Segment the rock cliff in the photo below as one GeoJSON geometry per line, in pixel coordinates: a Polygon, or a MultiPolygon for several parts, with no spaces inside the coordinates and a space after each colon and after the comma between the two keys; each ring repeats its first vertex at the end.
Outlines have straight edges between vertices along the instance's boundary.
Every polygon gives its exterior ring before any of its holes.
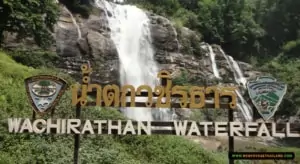
{"type": "MultiPolygon", "coordinates": [[[[98,14],[93,14],[87,19],[80,18],[77,14],[73,16],[61,5],[61,12],[59,20],[56,26],[56,30],[55,34],[56,40],[56,50],[61,58],[60,64],[57,66],[70,73],[78,73],[80,64],[88,60],[95,70],[94,75],[98,83],[118,83],[119,74],[118,71],[118,55],[115,47],[110,37],[110,31],[104,8],[95,8],[98,14]]],[[[187,70],[190,76],[200,79],[216,79],[213,72],[212,63],[209,53],[208,44],[201,42],[201,36],[185,27],[175,28],[173,24],[167,19],[161,16],[151,13],[147,13],[151,21],[151,29],[153,45],[155,49],[155,58],[161,69],[167,69],[173,73],[174,77],[180,75],[181,70],[187,70]]],[[[233,73],[226,59],[220,50],[221,48],[216,45],[212,45],[212,49],[216,55],[215,59],[218,70],[222,79],[234,83],[233,73]]],[[[246,63],[237,61],[245,76],[248,79],[254,78],[261,73],[254,70],[251,65],[246,63]]]]}
{"type": "MultiPolygon", "coordinates": [[[[99,83],[103,84],[110,83],[118,83],[119,79],[118,64],[118,55],[114,44],[110,37],[110,30],[106,16],[106,10],[104,6],[95,6],[93,14],[87,19],[82,18],[78,15],[73,15],[64,6],[60,4],[60,16],[55,28],[54,36],[57,43],[52,47],[52,51],[56,51],[60,58],[57,67],[71,74],[77,74],[80,69],[80,65],[89,61],[94,69],[93,77],[99,83]]],[[[213,72],[212,61],[209,53],[208,44],[201,41],[201,35],[185,27],[175,27],[168,19],[153,13],[147,13],[151,21],[152,42],[155,49],[155,58],[161,69],[167,69],[173,73],[174,77],[179,76],[182,70],[186,70],[191,77],[196,77],[199,79],[211,80],[216,79],[213,72]]],[[[218,70],[222,80],[228,82],[234,82],[233,73],[225,57],[221,52],[221,48],[217,45],[212,45],[212,49],[216,55],[215,60],[218,70]]],[[[33,40],[29,38],[21,41],[17,41],[14,35],[7,34],[4,47],[12,49],[22,46],[24,47],[37,48],[34,44],[33,40]]],[[[244,75],[247,79],[251,79],[262,73],[254,70],[251,65],[247,63],[236,61],[242,70],[244,75]]]]}

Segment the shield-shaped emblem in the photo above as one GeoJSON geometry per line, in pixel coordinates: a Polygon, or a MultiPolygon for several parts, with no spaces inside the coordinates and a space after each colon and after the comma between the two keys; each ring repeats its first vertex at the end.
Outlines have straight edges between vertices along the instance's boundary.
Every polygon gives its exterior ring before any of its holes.
{"type": "Polygon", "coordinates": [[[274,78],[270,77],[259,77],[254,81],[249,81],[247,85],[249,95],[252,101],[252,102],[258,111],[265,121],[269,119],[274,115],[278,108],[285,94],[287,89],[287,85],[281,82],[276,82],[278,81],[274,78]]]}
{"type": "Polygon", "coordinates": [[[67,87],[67,83],[62,79],[58,77],[47,75],[40,75],[31,77],[25,79],[25,83],[27,94],[27,96],[33,108],[38,114],[42,115],[52,110],[53,108],[58,102],[60,98],[63,94],[67,87]]]}

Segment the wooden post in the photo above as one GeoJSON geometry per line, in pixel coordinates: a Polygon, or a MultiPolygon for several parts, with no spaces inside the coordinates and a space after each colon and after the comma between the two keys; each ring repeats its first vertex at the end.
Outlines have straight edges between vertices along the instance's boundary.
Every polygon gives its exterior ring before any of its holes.
{"type": "MultiPolygon", "coordinates": [[[[74,164],[78,164],[79,162],[79,156],[80,140],[80,134],[75,134],[74,137],[74,164]]],[[[76,119],[80,119],[81,117],[81,105],[79,101],[76,106],[76,119]]],[[[89,61],[88,61],[87,65],[89,65],[86,67],[91,68],[91,65],[89,61]]],[[[87,74],[83,74],[83,77],[87,75],[88,77],[89,73],[87,74]]],[[[82,83],[82,84],[86,84],[83,80],[82,83]]],[[[79,96],[81,95],[81,91],[78,95],[79,96]]]]}
{"type": "MultiPolygon", "coordinates": [[[[229,156],[230,152],[234,152],[234,137],[229,134],[228,135],[229,137],[228,144],[228,148],[229,146],[228,151],[228,158],[229,156]]],[[[233,122],[233,110],[231,109],[229,109],[228,114],[228,134],[229,133],[230,133],[230,129],[229,122],[233,122]]],[[[234,160],[230,158],[229,159],[229,164],[234,164],[234,160]]]]}
{"type": "Polygon", "coordinates": [[[36,118],[36,113],[33,109],[32,118],[34,121],[36,118]]]}
{"type": "MultiPolygon", "coordinates": [[[[79,162],[78,156],[79,156],[80,139],[80,134],[74,134],[74,164],[78,164],[79,162]]],[[[81,106],[79,102],[76,106],[76,118],[79,119],[80,119],[81,111],[81,106]]]]}
{"type": "Polygon", "coordinates": [[[51,112],[51,118],[53,118],[55,108],[53,108],[51,112]]]}

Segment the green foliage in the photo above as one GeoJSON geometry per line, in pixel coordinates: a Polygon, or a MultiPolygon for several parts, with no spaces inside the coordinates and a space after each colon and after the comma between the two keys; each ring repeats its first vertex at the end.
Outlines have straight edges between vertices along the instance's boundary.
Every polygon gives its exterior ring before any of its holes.
{"type": "Polygon", "coordinates": [[[189,164],[193,163],[212,164],[226,162],[226,154],[218,154],[211,152],[206,151],[199,147],[199,145],[195,144],[191,141],[175,136],[162,136],[156,135],[158,136],[144,136],[132,137],[128,136],[120,137],[121,143],[126,145],[126,150],[131,153],[139,159],[144,159],[150,163],[177,164],[189,164]]]}
{"type": "Polygon", "coordinates": [[[55,64],[58,59],[58,58],[57,54],[52,52],[43,50],[37,51],[29,51],[15,50],[12,52],[10,52],[10,54],[15,61],[24,65],[29,66],[36,68],[44,66],[45,67],[54,67],[57,65],[55,64]]]}
{"type": "Polygon", "coordinates": [[[24,79],[35,72],[35,70],[18,64],[5,54],[4,53],[0,53],[0,67],[1,71],[0,76],[0,106],[1,110],[0,119],[9,117],[12,114],[21,115],[27,113],[29,113],[24,109],[30,109],[27,103],[23,102],[28,102],[27,101],[26,97],[21,94],[25,94],[25,90],[24,85],[22,82],[24,79]]]}
{"type": "Polygon", "coordinates": [[[206,0],[202,0],[198,2],[199,8],[197,11],[198,19],[200,23],[197,30],[199,30],[203,36],[205,41],[209,43],[213,43],[221,45],[229,55],[230,54],[238,58],[245,58],[246,53],[257,53],[258,49],[256,42],[260,38],[264,35],[264,31],[253,19],[251,11],[253,6],[248,3],[248,1],[242,0],[235,0],[231,1],[221,0],[216,1],[206,0]]]}
{"type": "Polygon", "coordinates": [[[2,37],[4,31],[12,32],[16,32],[19,38],[29,37],[33,37],[36,43],[43,48],[47,47],[52,44],[53,40],[50,30],[53,30],[53,26],[56,22],[59,13],[58,10],[58,6],[56,5],[54,0],[45,0],[41,1],[35,0],[26,1],[20,0],[5,0],[0,2],[0,13],[1,17],[0,22],[0,37],[2,37]]]}
{"type": "Polygon", "coordinates": [[[178,32],[177,33],[177,37],[183,48],[182,49],[183,52],[187,54],[194,55],[201,55],[200,42],[201,44],[201,34],[197,33],[193,31],[191,31],[185,28],[180,27],[180,22],[177,22],[177,23],[175,27],[178,32]]]}
{"type": "Polygon", "coordinates": [[[297,40],[299,37],[300,22],[299,24],[300,14],[299,8],[300,6],[300,2],[295,0],[284,0],[286,1],[281,0],[277,1],[273,0],[274,1],[270,1],[273,7],[268,10],[268,11],[269,12],[262,16],[264,22],[263,25],[268,34],[268,35],[265,40],[266,41],[265,45],[269,47],[266,48],[275,48],[280,47],[284,44],[289,41],[297,40]]]}
{"type": "Polygon", "coordinates": [[[184,86],[185,85],[189,82],[188,74],[186,70],[182,70],[181,75],[173,79],[173,84],[176,85],[184,86]]]}
{"type": "Polygon", "coordinates": [[[299,9],[300,5],[300,1],[294,0],[221,0],[180,0],[158,1],[142,0],[144,1],[129,0],[129,3],[137,4],[142,7],[155,13],[166,16],[175,22],[176,25],[180,27],[184,26],[201,33],[205,42],[221,45],[227,53],[238,59],[250,61],[253,56],[257,57],[261,60],[265,61],[276,56],[289,46],[296,46],[289,53],[285,53],[287,57],[298,57],[299,47],[298,41],[300,37],[300,13],[299,9]]]}
{"type": "Polygon", "coordinates": [[[287,42],[284,46],[283,44],[283,49],[284,57],[287,59],[292,58],[299,57],[300,47],[300,39],[295,40],[287,42]]]}
{"type": "MultiPolygon", "coordinates": [[[[218,44],[225,48],[226,52],[236,57],[244,58],[251,53],[257,54],[260,49],[260,45],[259,40],[265,35],[264,31],[259,24],[255,22],[252,11],[256,8],[249,0],[232,0],[227,2],[227,0],[193,0],[191,1],[179,0],[161,1],[159,2],[147,0],[141,1],[131,0],[128,2],[137,4],[157,14],[164,15],[168,17],[178,25],[187,27],[202,34],[205,42],[218,44]]],[[[194,46],[195,48],[199,46],[194,46]]]]}

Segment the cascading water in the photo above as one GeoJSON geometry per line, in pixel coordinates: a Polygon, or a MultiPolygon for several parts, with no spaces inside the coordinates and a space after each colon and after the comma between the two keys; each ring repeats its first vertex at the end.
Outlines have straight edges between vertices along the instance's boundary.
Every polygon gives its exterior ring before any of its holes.
{"type": "Polygon", "coordinates": [[[219,79],[221,78],[219,74],[219,73],[215,59],[216,54],[214,52],[211,46],[209,45],[207,45],[207,46],[209,50],[209,55],[212,63],[212,67],[213,71],[215,77],[219,79]]]}
{"type": "MultiPolygon", "coordinates": [[[[77,30],[78,35],[78,39],[81,39],[82,37],[81,31],[79,25],[78,25],[76,20],[71,12],[64,6],[63,7],[66,12],[67,10],[68,15],[69,14],[72,21],[72,22],[76,28],[77,30]]],[[[59,4],[59,1],[58,0],[54,0],[56,1],[54,2],[59,4]]],[[[63,28],[65,27],[62,25],[58,25],[63,28]]]]}
{"type": "MultiPolygon", "coordinates": [[[[106,14],[109,24],[111,31],[111,38],[116,46],[118,52],[120,64],[120,76],[121,85],[132,85],[135,87],[142,85],[149,85],[154,89],[155,86],[158,85],[158,81],[157,77],[158,69],[156,63],[154,59],[154,52],[152,46],[152,42],[150,30],[149,25],[149,20],[146,14],[140,9],[134,6],[128,5],[120,5],[112,3],[105,1],[96,0],[96,5],[101,8],[101,3],[104,3],[106,10],[112,14],[106,14]]],[[[149,121],[153,120],[152,113],[150,108],[139,108],[126,108],[122,109],[126,116],[132,119],[140,121],[149,121]]],[[[145,102],[148,98],[137,98],[136,96],[135,102],[145,102]]],[[[166,113],[166,109],[160,109],[161,113],[166,113]]]]}
{"type": "Polygon", "coordinates": [[[78,25],[76,20],[73,16],[71,12],[64,6],[65,10],[67,11],[71,18],[71,19],[77,30],[78,35],[78,39],[81,39],[82,38],[81,31],[79,25],[78,25]]]}
{"type": "Polygon", "coordinates": [[[247,79],[244,77],[242,72],[239,66],[235,60],[234,61],[233,57],[226,55],[222,49],[220,47],[219,49],[220,51],[226,60],[227,62],[234,74],[235,81],[240,85],[242,84],[245,89],[246,87],[247,79]]]}
{"type": "Polygon", "coordinates": [[[123,3],[125,1],[123,0],[115,0],[112,2],[119,3],[123,3]]]}
{"type": "Polygon", "coordinates": [[[236,93],[240,101],[241,102],[237,104],[238,107],[241,111],[243,115],[247,122],[248,121],[252,121],[253,117],[251,116],[253,116],[253,112],[251,107],[249,105],[245,100],[241,94],[237,89],[236,92],[236,93]]]}
{"type": "Polygon", "coordinates": [[[230,56],[229,55],[229,60],[230,60],[234,69],[235,70],[238,77],[237,76],[237,81],[241,83],[245,89],[246,87],[247,79],[244,77],[242,71],[236,61],[230,56]]]}
{"type": "Polygon", "coordinates": [[[56,46],[57,52],[58,54],[62,54],[65,52],[66,48],[70,46],[70,43],[71,44],[75,46],[76,46],[78,40],[82,38],[81,31],[79,25],[78,25],[76,20],[73,15],[64,5],[61,4],[60,5],[58,0],[55,0],[55,3],[59,4],[61,8],[62,6],[64,13],[65,14],[60,15],[60,19],[55,26],[55,33],[52,35],[55,37],[62,38],[60,39],[56,39],[56,46]],[[67,35],[66,34],[72,26],[70,26],[70,23],[72,23],[76,29],[78,37],[77,36],[77,40],[75,39],[67,43],[69,44],[67,47],[65,43],[64,44],[64,39],[68,39],[69,36],[67,35]]]}
{"type": "MultiPolygon", "coordinates": [[[[233,72],[234,74],[234,78],[237,84],[238,83],[240,85],[242,84],[245,89],[247,81],[246,79],[243,75],[241,70],[239,66],[235,60],[230,56],[226,55],[222,49],[220,47],[219,49],[220,51],[226,60],[230,68],[233,72]]],[[[252,109],[243,97],[239,90],[236,90],[236,93],[240,101],[237,105],[239,109],[240,109],[244,117],[247,121],[252,121],[253,118],[252,117],[253,112],[252,109]]]]}

